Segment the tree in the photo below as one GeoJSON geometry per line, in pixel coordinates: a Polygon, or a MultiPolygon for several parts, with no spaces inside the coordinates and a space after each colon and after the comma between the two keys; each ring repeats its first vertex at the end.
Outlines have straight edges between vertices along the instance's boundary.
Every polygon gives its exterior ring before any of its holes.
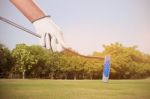
{"type": "Polygon", "coordinates": [[[85,70],[88,75],[88,77],[92,80],[95,75],[97,76],[97,75],[101,76],[99,75],[102,74],[102,63],[97,60],[87,60],[85,64],[85,70]]]}
{"type": "Polygon", "coordinates": [[[32,77],[36,78],[40,78],[45,77],[47,72],[46,63],[51,55],[51,52],[49,50],[45,49],[40,46],[34,45],[30,46],[29,45],[28,49],[33,56],[37,59],[37,63],[33,65],[31,70],[30,71],[29,75],[31,76],[32,74],[32,77]]]}
{"type": "Polygon", "coordinates": [[[22,73],[22,77],[24,80],[25,76],[25,73],[32,68],[33,65],[37,63],[37,59],[32,55],[28,49],[28,48],[29,47],[24,44],[18,44],[14,50],[12,51],[12,55],[15,60],[15,66],[16,70],[17,70],[22,73]]]}
{"type": "Polygon", "coordinates": [[[62,78],[63,78],[67,79],[68,77],[68,75],[71,70],[70,63],[71,65],[71,57],[73,56],[71,56],[66,53],[61,53],[59,63],[60,61],[60,67],[59,65],[60,69],[60,70],[62,73],[62,78]]]}
{"type": "Polygon", "coordinates": [[[2,44],[0,44],[0,77],[5,78],[3,77],[8,77],[9,74],[11,70],[11,68],[13,65],[13,60],[11,56],[10,50],[7,48],[2,44]]]}
{"type": "Polygon", "coordinates": [[[61,71],[59,70],[60,68],[60,53],[56,52],[52,52],[54,53],[47,54],[50,56],[47,56],[46,67],[48,71],[49,77],[52,79],[54,79],[54,75],[56,75],[57,71],[61,71]]]}
{"type": "MultiPolygon", "coordinates": [[[[9,74],[9,70],[14,70],[16,74],[22,73],[23,79],[26,75],[26,77],[36,78],[40,78],[61,79],[97,79],[102,76],[103,66],[103,60],[101,60],[90,58],[80,56],[77,54],[72,54],[77,52],[70,52],[72,53],[66,51],[58,53],[59,52],[53,52],[42,47],[33,45],[34,46],[27,46],[24,44],[18,44],[15,49],[14,48],[12,52],[10,55],[10,51],[7,48],[0,45],[0,71],[4,74],[9,74]],[[14,62],[14,67],[13,64],[13,60],[14,62]]],[[[113,44],[107,45],[103,45],[104,49],[104,51],[100,52],[94,52],[92,56],[103,57],[106,55],[110,55],[111,57],[111,61],[110,78],[121,79],[139,78],[143,78],[150,77],[150,55],[142,53],[143,52],[138,51],[136,46],[126,47],[119,43],[115,43],[113,44]]]]}

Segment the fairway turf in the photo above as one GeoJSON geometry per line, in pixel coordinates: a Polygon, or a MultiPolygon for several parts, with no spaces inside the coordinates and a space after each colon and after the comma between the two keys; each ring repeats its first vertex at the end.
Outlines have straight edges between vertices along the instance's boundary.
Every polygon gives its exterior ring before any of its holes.
{"type": "Polygon", "coordinates": [[[27,80],[9,79],[1,79],[0,82],[0,99],[150,99],[150,79],[142,80],[110,80],[110,82],[108,83],[102,83],[102,81],[100,80],[33,80],[25,79],[27,80]]]}

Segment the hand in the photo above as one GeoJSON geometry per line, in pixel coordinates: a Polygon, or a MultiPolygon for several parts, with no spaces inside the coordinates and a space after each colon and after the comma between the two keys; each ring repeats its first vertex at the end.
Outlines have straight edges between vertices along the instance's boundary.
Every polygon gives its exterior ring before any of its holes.
{"type": "Polygon", "coordinates": [[[63,34],[61,30],[53,21],[50,17],[46,17],[41,19],[40,19],[34,22],[33,23],[33,24],[35,28],[37,33],[41,35],[40,41],[40,45],[48,49],[50,49],[55,52],[57,51],[58,52],[62,51],[66,48],[68,47],[66,45],[63,38],[63,34]]]}

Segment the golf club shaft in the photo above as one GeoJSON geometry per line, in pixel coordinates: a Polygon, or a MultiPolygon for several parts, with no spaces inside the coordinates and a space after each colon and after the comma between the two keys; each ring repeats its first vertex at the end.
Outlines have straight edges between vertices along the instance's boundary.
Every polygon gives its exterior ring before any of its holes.
{"type": "Polygon", "coordinates": [[[0,16],[0,20],[9,24],[17,28],[22,30],[35,36],[40,38],[42,37],[38,34],[24,27],[13,22],[5,18],[0,16]]]}
{"type": "MultiPolygon", "coordinates": [[[[38,34],[20,25],[5,18],[0,16],[0,20],[13,26],[26,32],[33,35],[34,36],[39,37],[37,38],[41,38],[42,37],[38,34]]],[[[64,48],[66,51],[71,53],[75,55],[87,58],[100,59],[101,60],[105,58],[102,57],[94,57],[82,55],[78,53],[76,53],[73,51],[69,49],[65,48],[64,48]]]]}

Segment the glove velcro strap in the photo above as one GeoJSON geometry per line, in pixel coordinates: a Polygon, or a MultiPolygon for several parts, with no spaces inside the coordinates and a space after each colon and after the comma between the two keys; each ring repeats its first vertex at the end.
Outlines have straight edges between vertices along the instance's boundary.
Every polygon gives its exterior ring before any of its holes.
{"type": "Polygon", "coordinates": [[[30,22],[34,23],[34,22],[47,17],[52,17],[50,15],[46,15],[46,16],[41,17],[30,22]]]}

